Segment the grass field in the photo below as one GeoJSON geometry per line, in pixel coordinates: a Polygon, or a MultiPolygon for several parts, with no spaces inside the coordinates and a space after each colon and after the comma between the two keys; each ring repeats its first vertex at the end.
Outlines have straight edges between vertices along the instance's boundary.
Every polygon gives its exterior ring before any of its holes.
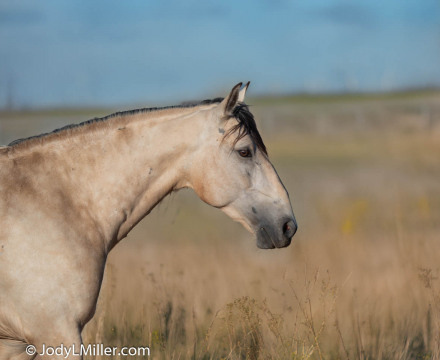
{"type": "MultiPolygon", "coordinates": [[[[299,228],[291,246],[281,250],[258,250],[251,235],[220,212],[202,203],[191,191],[182,191],[165,199],[110,255],[96,314],[83,333],[84,342],[122,346],[151,346],[151,359],[440,359],[440,108],[440,93],[425,92],[392,95],[265,98],[250,100],[271,159],[289,191],[299,228]]],[[[104,110],[0,112],[0,141],[3,143],[110,112],[104,110]]]]}

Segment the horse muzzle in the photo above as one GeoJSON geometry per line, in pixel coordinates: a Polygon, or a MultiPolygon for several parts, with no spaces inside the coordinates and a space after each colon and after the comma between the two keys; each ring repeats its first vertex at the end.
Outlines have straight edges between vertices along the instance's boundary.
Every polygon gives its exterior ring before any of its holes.
{"type": "Polygon", "coordinates": [[[273,227],[273,225],[265,224],[264,223],[260,225],[256,233],[257,237],[257,246],[262,249],[268,249],[281,248],[289,246],[292,238],[296,232],[298,227],[295,218],[285,218],[273,227]]]}

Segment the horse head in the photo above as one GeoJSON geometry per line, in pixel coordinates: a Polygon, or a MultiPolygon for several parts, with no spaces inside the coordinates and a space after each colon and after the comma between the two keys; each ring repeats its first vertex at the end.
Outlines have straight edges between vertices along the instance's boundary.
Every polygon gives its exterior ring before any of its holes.
{"type": "Polygon", "coordinates": [[[288,246],[297,229],[297,224],[292,209],[288,193],[277,173],[270,161],[265,146],[256,126],[254,117],[245,103],[244,99],[249,83],[244,86],[240,82],[231,91],[218,105],[206,112],[204,120],[205,125],[200,135],[200,142],[192,160],[192,167],[190,185],[201,199],[210,205],[220,209],[233,219],[243,224],[245,228],[257,235],[257,247],[265,249],[279,248],[288,246]]]}

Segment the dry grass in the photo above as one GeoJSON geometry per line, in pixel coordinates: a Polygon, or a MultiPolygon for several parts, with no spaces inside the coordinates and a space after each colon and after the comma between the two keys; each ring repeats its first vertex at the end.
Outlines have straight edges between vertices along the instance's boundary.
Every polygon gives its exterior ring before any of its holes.
{"type": "MultiPolygon", "coordinates": [[[[110,255],[96,315],[83,332],[85,343],[102,342],[107,345],[150,346],[152,359],[440,359],[440,184],[440,96],[431,94],[417,97],[325,102],[266,101],[252,110],[260,116],[261,127],[272,159],[290,192],[300,229],[290,248],[268,251],[258,250],[252,238],[238,225],[201,202],[190,192],[181,192],[167,199],[134,230],[110,255]]],[[[5,129],[12,121],[2,123],[5,129]]]]}

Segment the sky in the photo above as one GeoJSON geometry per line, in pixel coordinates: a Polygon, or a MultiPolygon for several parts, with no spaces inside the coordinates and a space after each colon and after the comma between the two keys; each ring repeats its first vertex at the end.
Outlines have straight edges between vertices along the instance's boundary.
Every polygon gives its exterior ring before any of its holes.
{"type": "Polygon", "coordinates": [[[386,91],[418,87],[440,86],[440,0],[210,0],[132,0],[128,1],[100,0],[0,0],[0,108],[12,103],[16,107],[113,106],[130,104],[165,105],[183,101],[223,96],[238,82],[251,81],[250,95],[305,93],[386,91]]]}

